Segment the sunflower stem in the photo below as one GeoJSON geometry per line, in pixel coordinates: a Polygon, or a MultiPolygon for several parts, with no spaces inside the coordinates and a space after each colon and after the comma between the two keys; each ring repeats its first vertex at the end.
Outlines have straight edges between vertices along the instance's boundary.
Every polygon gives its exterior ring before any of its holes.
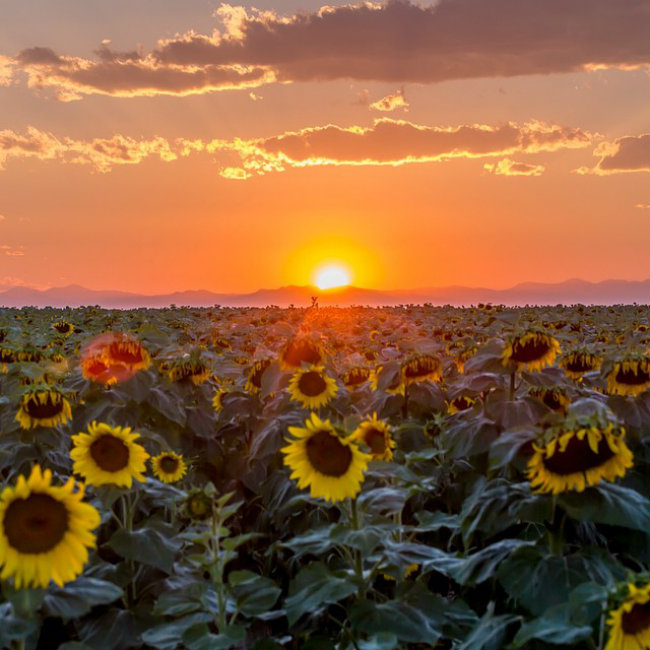
{"type": "Polygon", "coordinates": [[[407,383],[404,388],[404,396],[402,412],[403,417],[405,420],[408,416],[408,404],[409,390],[409,386],[407,383]]]}
{"type": "MultiPolygon", "coordinates": [[[[358,584],[358,595],[360,599],[364,599],[366,594],[366,585],[363,573],[363,558],[360,549],[354,547],[354,569],[358,584]]],[[[350,520],[353,530],[357,531],[360,530],[360,520],[357,505],[356,498],[350,499],[350,520]]]]}

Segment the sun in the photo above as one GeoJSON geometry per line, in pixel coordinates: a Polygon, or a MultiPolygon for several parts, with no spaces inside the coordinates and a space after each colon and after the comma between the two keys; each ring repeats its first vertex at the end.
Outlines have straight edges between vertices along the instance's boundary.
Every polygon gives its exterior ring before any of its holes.
{"type": "Polygon", "coordinates": [[[323,290],[346,286],[350,284],[350,275],[349,271],[339,264],[333,264],[319,268],[314,275],[314,283],[319,289],[323,290]]]}

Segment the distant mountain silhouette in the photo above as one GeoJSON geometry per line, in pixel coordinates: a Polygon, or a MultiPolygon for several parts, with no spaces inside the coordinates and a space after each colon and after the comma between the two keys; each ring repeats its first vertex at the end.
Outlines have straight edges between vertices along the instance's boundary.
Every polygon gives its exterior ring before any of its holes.
{"type": "Polygon", "coordinates": [[[598,304],[602,305],[635,303],[650,304],[650,279],[641,281],[610,280],[594,283],[578,279],[571,279],[560,283],[552,284],[531,282],[523,283],[501,290],[457,286],[387,291],[348,287],[338,289],[322,290],[309,286],[288,286],[275,289],[261,289],[252,293],[242,294],[215,293],[205,290],[191,290],[159,295],[145,295],[121,291],[93,290],[77,285],[40,290],[16,286],[0,291],[0,306],[7,307],[35,306],[70,307],[97,305],[107,308],[127,309],[140,307],[163,308],[171,305],[199,307],[216,305],[265,307],[269,305],[302,307],[311,305],[311,296],[318,296],[319,305],[369,305],[373,306],[418,303],[462,305],[471,305],[479,302],[510,305],[598,304]]]}

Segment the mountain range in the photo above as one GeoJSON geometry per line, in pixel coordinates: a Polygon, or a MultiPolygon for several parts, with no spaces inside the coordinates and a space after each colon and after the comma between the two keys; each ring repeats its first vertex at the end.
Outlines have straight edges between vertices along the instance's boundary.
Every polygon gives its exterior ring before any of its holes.
{"type": "Polygon", "coordinates": [[[106,308],[128,309],[141,307],[162,308],[172,305],[199,307],[219,305],[224,306],[247,306],[262,307],[270,305],[303,307],[311,305],[311,298],[316,295],[320,305],[367,305],[371,306],[428,303],[436,305],[450,304],[459,306],[486,303],[513,305],[597,304],[602,305],[639,303],[650,304],[650,279],[641,281],[609,280],[594,283],[578,279],[573,279],[554,284],[530,282],[517,284],[507,289],[494,289],[453,286],[407,290],[374,290],[350,286],[338,289],[322,290],[312,286],[289,286],[273,289],[263,289],[250,293],[239,294],[217,293],[206,290],[191,290],[155,295],[149,295],[120,291],[88,289],[77,284],[41,290],[18,286],[0,290],[0,307],[47,306],[55,307],[96,305],[106,308]]]}

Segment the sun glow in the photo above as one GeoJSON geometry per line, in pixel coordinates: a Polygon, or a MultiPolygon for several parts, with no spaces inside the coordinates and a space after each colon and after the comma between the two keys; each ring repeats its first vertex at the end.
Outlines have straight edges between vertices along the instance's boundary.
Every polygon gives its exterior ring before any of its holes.
{"type": "Polygon", "coordinates": [[[342,266],[333,264],[319,268],[314,275],[314,283],[318,288],[322,290],[346,286],[350,284],[350,272],[342,266]]]}

